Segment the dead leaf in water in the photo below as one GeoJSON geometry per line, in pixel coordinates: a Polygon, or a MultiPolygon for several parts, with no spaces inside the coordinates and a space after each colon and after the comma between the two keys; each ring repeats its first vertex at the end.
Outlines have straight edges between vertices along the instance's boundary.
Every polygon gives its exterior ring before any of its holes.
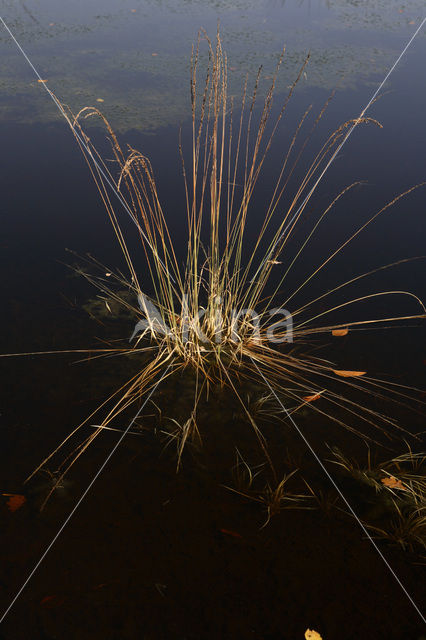
{"type": "Polygon", "coordinates": [[[303,401],[307,403],[315,401],[321,398],[323,391],[321,391],[321,392],[303,397],[303,401]]]}
{"type": "Polygon", "coordinates": [[[21,508],[26,501],[26,500],[25,496],[18,494],[13,494],[3,493],[2,495],[9,498],[6,504],[7,504],[8,509],[12,512],[14,512],[21,508]]]}
{"type": "Polygon", "coordinates": [[[36,81],[39,83],[47,83],[47,79],[40,79],[40,78],[36,81]]]}
{"type": "Polygon", "coordinates": [[[382,484],[386,486],[386,487],[398,489],[402,490],[407,491],[407,489],[404,484],[400,480],[393,476],[388,476],[390,477],[385,477],[381,479],[382,484]]]}
{"type": "Polygon", "coordinates": [[[364,375],[367,373],[364,371],[359,371],[339,370],[332,370],[335,375],[346,378],[347,377],[359,377],[364,375]]]}
{"type": "Polygon", "coordinates": [[[233,531],[223,528],[221,528],[220,531],[221,533],[238,539],[242,539],[242,538],[241,534],[237,533],[238,532],[233,531]]]}
{"type": "Polygon", "coordinates": [[[322,639],[321,635],[317,632],[313,630],[307,629],[305,633],[305,640],[322,640],[322,639]]]}
{"type": "Polygon", "coordinates": [[[348,327],[344,328],[336,329],[332,330],[332,335],[335,337],[342,337],[347,335],[349,331],[348,327]]]}
{"type": "Polygon", "coordinates": [[[65,603],[66,599],[65,597],[54,595],[50,596],[46,596],[40,601],[40,605],[41,607],[50,609],[61,606],[65,603]]]}

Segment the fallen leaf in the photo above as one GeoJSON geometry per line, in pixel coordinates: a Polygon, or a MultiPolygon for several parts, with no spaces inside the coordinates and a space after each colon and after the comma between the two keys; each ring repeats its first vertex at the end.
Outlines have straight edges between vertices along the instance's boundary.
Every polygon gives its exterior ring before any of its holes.
{"type": "Polygon", "coordinates": [[[337,370],[332,370],[335,375],[346,378],[347,377],[359,377],[364,375],[367,373],[364,371],[357,371],[337,370]]]}
{"type": "Polygon", "coordinates": [[[104,102],[104,99],[100,98],[97,98],[96,101],[102,103],[104,102]]]}
{"type": "Polygon", "coordinates": [[[307,402],[312,402],[321,398],[323,391],[317,393],[316,394],[310,395],[303,397],[303,401],[309,403],[307,402]]]}
{"type": "Polygon", "coordinates": [[[133,13],[136,13],[136,9],[131,9],[132,14],[133,13]]]}
{"type": "Polygon", "coordinates": [[[347,335],[349,331],[350,330],[346,327],[347,328],[336,329],[332,330],[332,335],[335,337],[342,337],[347,335]]]}
{"type": "Polygon", "coordinates": [[[150,55],[154,56],[158,56],[158,53],[155,53],[155,52],[150,55]]]}
{"type": "Polygon", "coordinates": [[[406,486],[400,480],[393,476],[388,476],[381,479],[382,484],[390,488],[393,488],[402,490],[406,491],[408,490],[406,486]]]}
{"type": "Polygon", "coordinates": [[[56,23],[53,22],[49,23],[49,26],[54,26],[55,24],[56,23]]]}
{"type": "Polygon", "coordinates": [[[59,606],[61,606],[66,601],[65,597],[53,595],[51,596],[46,596],[40,601],[40,605],[45,608],[53,608],[59,606]]]}
{"type": "Polygon", "coordinates": [[[10,511],[14,512],[21,508],[26,501],[26,500],[25,496],[18,494],[10,494],[4,493],[1,495],[8,497],[7,506],[10,511]]]}
{"type": "Polygon", "coordinates": [[[42,83],[47,83],[47,79],[40,79],[40,77],[37,81],[37,82],[42,83]]]}
{"type": "Polygon", "coordinates": [[[322,639],[321,635],[317,632],[313,630],[307,629],[305,633],[305,640],[322,640],[322,639]]]}
{"type": "Polygon", "coordinates": [[[412,20],[407,24],[411,25],[415,25],[415,21],[413,20],[412,20]]]}
{"type": "Polygon", "coordinates": [[[239,533],[229,530],[222,528],[221,527],[220,532],[224,534],[235,538],[242,539],[242,537],[239,533]]]}

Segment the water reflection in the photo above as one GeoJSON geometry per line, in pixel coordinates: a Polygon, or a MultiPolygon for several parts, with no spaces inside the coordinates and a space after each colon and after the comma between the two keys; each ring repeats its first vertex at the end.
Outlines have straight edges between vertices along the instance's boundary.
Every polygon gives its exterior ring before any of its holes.
{"type": "MultiPolygon", "coordinates": [[[[411,2],[409,8],[402,8],[397,1],[376,0],[367,4],[353,1],[325,0],[218,0],[211,2],[204,0],[125,0],[118,5],[111,0],[96,0],[89,4],[76,5],[45,0],[22,0],[18,3],[4,2],[3,16],[54,91],[74,109],[103,99],[103,108],[117,130],[136,128],[150,132],[163,125],[178,124],[188,116],[188,60],[191,46],[201,25],[212,35],[220,18],[223,41],[229,57],[231,92],[239,92],[243,74],[255,72],[260,64],[264,64],[265,76],[271,72],[283,43],[287,46],[286,62],[281,77],[282,89],[292,81],[308,50],[312,53],[309,69],[303,80],[305,89],[317,87],[353,86],[370,81],[375,74],[383,74],[393,60],[421,15],[422,2],[411,2]]],[[[0,54],[3,62],[0,80],[4,97],[0,111],[1,121],[27,122],[48,122],[58,118],[22,57],[3,28],[0,32],[0,54]]]]}

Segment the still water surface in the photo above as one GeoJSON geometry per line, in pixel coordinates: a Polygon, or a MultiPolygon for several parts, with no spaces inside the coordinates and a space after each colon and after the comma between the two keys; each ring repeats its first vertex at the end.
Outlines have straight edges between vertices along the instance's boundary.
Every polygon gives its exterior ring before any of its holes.
{"type": "MultiPolygon", "coordinates": [[[[284,152],[300,119],[309,104],[317,114],[333,89],[337,90],[295,173],[288,198],[326,137],[343,122],[358,115],[422,19],[423,2],[319,0],[216,0],[131,0],[58,3],[52,0],[2,1],[1,14],[53,92],[75,112],[88,104],[100,107],[122,139],[151,158],[170,229],[182,258],[185,248],[184,201],[178,145],[180,127],[185,148],[189,151],[189,56],[200,26],[213,38],[218,20],[230,70],[230,93],[239,96],[245,73],[254,74],[263,64],[260,97],[264,95],[283,44],[286,52],[276,91],[276,111],[308,52],[312,56],[290,105],[259,184],[247,244],[254,239],[263,204],[271,193],[284,152]]],[[[74,139],[4,28],[0,32],[1,235],[0,242],[2,315],[0,320],[2,353],[84,347],[95,344],[99,331],[80,309],[94,294],[65,266],[76,261],[67,248],[82,254],[89,252],[111,268],[123,266],[109,223],[74,139]]],[[[391,77],[380,98],[368,112],[384,126],[358,126],[325,177],[307,213],[312,216],[330,202],[344,186],[359,179],[366,182],[343,201],[328,220],[288,285],[293,287],[356,228],[400,192],[425,180],[425,143],[426,84],[425,80],[426,34],[423,29],[391,77]]],[[[1,481],[18,484],[93,402],[102,399],[95,382],[70,364],[74,359],[50,361],[34,358],[2,363],[3,389],[0,409],[2,434],[1,481]]],[[[394,261],[425,255],[425,188],[420,188],[385,213],[337,258],[310,289],[311,297],[357,274],[394,261]]],[[[421,387],[425,385],[425,331],[417,322],[413,328],[369,336],[367,352],[357,356],[372,359],[377,373],[421,387]]],[[[381,274],[364,285],[361,294],[385,289],[410,290],[426,299],[425,261],[417,260],[381,274]]],[[[368,313],[416,313],[414,303],[397,298],[385,308],[368,308],[368,313]]],[[[93,128],[92,135],[108,158],[103,132],[93,128]]]]}

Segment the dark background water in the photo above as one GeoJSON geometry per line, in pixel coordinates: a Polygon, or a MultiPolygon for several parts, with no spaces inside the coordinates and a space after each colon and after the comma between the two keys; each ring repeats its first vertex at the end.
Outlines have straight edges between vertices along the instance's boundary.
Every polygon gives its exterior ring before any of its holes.
{"type": "MultiPolygon", "coordinates": [[[[104,528],[113,530],[85,573],[86,529],[88,549],[96,542],[96,527],[90,523],[90,508],[77,515],[71,537],[64,539],[9,620],[4,638],[249,637],[282,638],[300,638],[309,624],[321,623],[325,639],[342,637],[338,621],[350,620],[349,603],[353,602],[354,637],[382,638],[389,625],[396,638],[417,638],[415,615],[386,570],[361,547],[339,588],[333,586],[345,568],[342,563],[360,543],[358,532],[350,532],[350,544],[334,554],[328,578],[315,577],[316,593],[330,588],[335,605],[325,614],[320,596],[311,601],[312,623],[307,619],[311,604],[303,583],[311,571],[325,572],[319,560],[328,535],[321,530],[315,550],[303,534],[313,521],[295,520],[288,546],[295,545],[300,563],[292,567],[295,612],[280,612],[274,597],[291,597],[274,570],[275,592],[262,565],[278,557],[281,570],[290,557],[279,553],[282,530],[278,525],[260,541],[250,515],[226,501],[207,481],[158,470],[156,445],[151,443],[143,456],[144,474],[139,465],[125,471],[127,448],[93,501],[104,528]],[[132,562],[131,549],[145,524],[151,532],[143,542],[158,561],[148,578],[143,572],[148,554],[140,552],[135,577],[121,568],[132,562]],[[243,527],[252,530],[245,548],[226,547],[216,532],[221,528],[243,527]],[[171,584],[173,606],[142,589],[144,605],[137,597],[138,581],[171,584]],[[122,536],[130,536],[129,553],[111,562],[111,583],[98,568],[122,536]],[[179,598],[181,572],[190,566],[185,594],[190,599],[204,580],[196,616],[192,617],[179,598]],[[361,605],[370,562],[381,596],[361,605]],[[107,614],[111,598],[130,600],[128,613],[107,614]],[[87,595],[95,582],[118,585],[106,597],[87,595]],[[251,598],[258,602],[258,612],[246,628],[243,613],[251,598]],[[60,591],[65,599],[46,611],[39,602],[60,591]],[[140,606],[145,620],[154,612],[145,637],[135,621],[140,606]],[[173,513],[159,514],[156,507],[174,494],[173,513]],[[117,478],[129,497],[117,510],[117,478]],[[248,560],[261,543],[270,548],[253,563],[248,560]],[[164,540],[155,542],[157,521],[161,521],[164,540]],[[82,606],[81,627],[70,618],[82,606]],[[62,545],[68,573],[59,570],[62,545]],[[225,563],[222,576],[212,570],[216,562],[225,563]],[[96,631],[94,611],[106,620],[96,631]],[[195,547],[185,557],[185,536],[195,547]],[[211,596],[212,615],[206,615],[205,604],[211,596]],[[339,606],[342,585],[350,590],[339,606]],[[363,620],[372,617],[371,636],[363,620]],[[206,575],[198,575],[197,563],[205,567],[206,575]],[[188,526],[193,510],[201,510],[188,526]],[[130,483],[139,497],[131,497],[130,483]],[[403,627],[408,616],[413,626],[403,627]]],[[[201,25],[213,38],[218,18],[231,72],[230,91],[238,95],[244,74],[264,65],[264,75],[269,76],[284,43],[288,49],[276,92],[276,109],[309,49],[312,59],[296,91],[256,192],[258,207],[269,197],[283,153],[303,112],[312,102],[316,114],[334,88],[339,87],[295,174],[295,186],[321,144],[342,122],[359,114],[423,17],[421,2],[270,1],[108,1],[60,3],[34,0],[26,2],[1,2],[1,14],[51,89],[74,110],[93,103],[102,109],[123,140],[150,157],[172,234],[182,255],[185,247],[183,194],[178,147],[179,127],[188,148],[189,60],[191,46],[201,25]]],[[[1,238],[1,353],[92,347],[104,332],[80,308],[94,293],[64,264],[75,262],[66,247],[81,254],[88,252],[112,268],[122,264],[110,226],[86,166],[72,136],[4,28],[0,33],[1,238]]],[[[367,181],[338,204],[288,282],[289,291],[363,221],[402,191],[425,180],[424,119],[426,109],[424,28],[367,114],[379,120],[384,127],[358,126],[322,182],[307,214],[313,217],[346,185],[356,180],[367,181]]],[[[79,420],[83,419],[121,372],[87,371],[86,365],[73,365],[76,356],[7,358],[2,361],[0,490],[22,492],[22,480],[79,420]]],[[[398,202],[352,243],[309,289],[311,297],[357,274],[393,261],[425,255],[425,186],[398,202]]],[[[12,522],[6,508],[0,511],[5,535],[1,607],[23,579],[69,509],[112,441],[107,440],[82,467],[69,496],[41,520],[31,512],[12,522]]],[[[409,328],[365,334],[365,341],[347,346],[346,360],[367,362],[376,375],[424,388],[426,352],[424,326],[412,321],[409,328]]],[[[382,273],[352,290],[357,295],[385,289],[409,290],[426,299],[425,262],[420,259],[382,273]]],[[[369,313],[392,315],[417,313],[412,301],[399,297],[367,309],[369,313]]],[[[412,588],[419,581],[417,570],[398,555],[394,560],[412,588]]],[[[407,413],[401,419],[416,432],[421,430],[422,420],[407,413]]],[[[333,530],[336,541],[349,534],[341,522],[333,530]]],[[[259,217],[255,206],[249,228],[254,236],[259,217]]],[[[95,129],[92,133],[103,149],[103,134],[95,129]]],[[[259,85],[262,98],[268,80],[259,85]]]]}

